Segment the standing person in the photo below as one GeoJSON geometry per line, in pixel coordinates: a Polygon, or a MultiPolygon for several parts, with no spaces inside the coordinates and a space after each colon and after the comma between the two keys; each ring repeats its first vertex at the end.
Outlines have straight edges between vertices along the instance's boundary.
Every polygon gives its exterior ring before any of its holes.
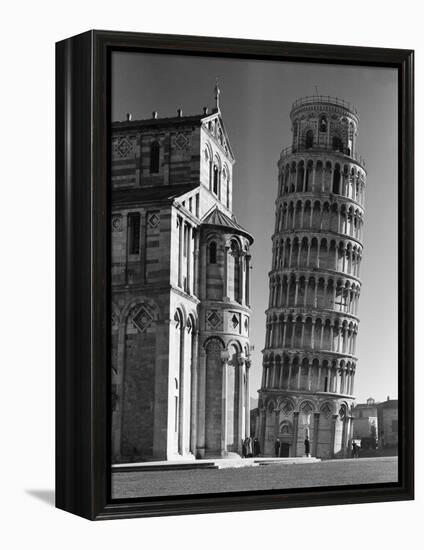
{"type": "Polygon", "coordinates": [[[255,438],[253,444],[253,453],[255,457],[260,455],[260,444],[258,438],[255,438]]]}
{"type": "Polygon", "coordinates": [[[309,457],[310,455],[310,443],[309,436],[307,435],[304,442],[305,450],[305,456],[309,457]]]}
{"type": "Polygon", "coordinates": [[[242,440],[242,458],[246,458],[247,454],[246,444],[246,440],[242,440]]]}
{"type": "Polygon", "coordinates": [[[252,439],[253,438],[249,437],[246,439],[247,443],[247,457],[251,458],[253,455],[253,450],[252,439]]]}
{"type": "Polygon", "coordinates": [[[356,452],[357,446],[356,441],[353,441],[352,444],[352,458],[356,458],[356,452]]]}
{"type": "Polygon", "coordinates": [[[278,457],[279,457],[280,449],[280,441],[278,437],[275,442],[275,456],[278,457]]]}
{"type": "Polygon", "coordinates": [[[355,458],[359,459],[357,458],[359,458],[359,453],[360,445],[356,444],[355,449],[355,458]]]}

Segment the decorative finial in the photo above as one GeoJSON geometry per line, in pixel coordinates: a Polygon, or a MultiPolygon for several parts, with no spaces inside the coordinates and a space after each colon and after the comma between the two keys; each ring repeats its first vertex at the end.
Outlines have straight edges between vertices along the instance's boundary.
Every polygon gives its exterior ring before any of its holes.
{"type": "Polygon", "coordinates": [[[216,112],[220,112],[219,100],[220,94],[221,93],[218,84],[218,79],[216,79],[216,82],[214,90],[215,94],[215,110],[216,112]]]}

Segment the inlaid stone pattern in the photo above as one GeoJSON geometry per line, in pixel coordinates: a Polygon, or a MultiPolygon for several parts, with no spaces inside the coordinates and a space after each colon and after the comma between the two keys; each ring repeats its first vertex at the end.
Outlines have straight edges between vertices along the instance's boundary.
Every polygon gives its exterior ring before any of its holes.
{"type": "Polygon", "coordinates": [[[148,223],[149,227],[153,228],[157,228],[159,226],[160,222],[160,218],[159,214],[155,212],[155,213],[150,214],[148,217],[148,223]]]}
{"type": "Polygon", "coordinates": [[[146,306],[142,305],[137,309],[135,311],[132,321],[134,326],[142,333],[146,331],[150,326],[153,320],[153,318],[146,306]]]}
{"type": "Polygon", "coordinates": [[[229,320],[228,325],[229,330],[233,332],[240,333],[240,314],[237,312],[230,312],[229,320]]]}
{"type": "Polygon", "coordinates": [[[113,158],[118,159],[122,159],[133,158],[135,153],[135,139],[130,137],[124,136],[113,140],[113,145],[112,150],[113,158]]]}
{"type": "Polygon", "coordinates": [[[222,329],[223,321],[222,314],[217,310],[208,310],[206,315],[207,323],[207,329],[210,330],[215,330],[219,329],[220,330],[222,329]]]}
{"type": "Polygon", "coordinates": [[[180,132],[174,137],[173,143],[174,147],[180,150],[187,150],[190,148],[191,142],[190,137],[180,132]]]}
{"type": "Polygon", "coordinates": [[[121,232],[122,230],[122,215],[116,215],[112,216],[112,232],[121,232]]]}

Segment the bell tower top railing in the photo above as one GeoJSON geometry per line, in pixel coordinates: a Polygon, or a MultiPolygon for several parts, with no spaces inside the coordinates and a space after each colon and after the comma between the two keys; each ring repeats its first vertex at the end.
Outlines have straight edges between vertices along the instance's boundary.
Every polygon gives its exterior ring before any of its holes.
{"type": "Polygon", "coordinates": [[[322,106],[327,105],[332,105],[346,110],[352,113],[356,117],[359,123],[359,114],[355,106],[348,102],[342,99],[333,96],[317,95],[313,95],[311,96],[305,96],[298,99],[292,104],[291,113],[297,109],[311,105],[318,105],[322,106]]]}

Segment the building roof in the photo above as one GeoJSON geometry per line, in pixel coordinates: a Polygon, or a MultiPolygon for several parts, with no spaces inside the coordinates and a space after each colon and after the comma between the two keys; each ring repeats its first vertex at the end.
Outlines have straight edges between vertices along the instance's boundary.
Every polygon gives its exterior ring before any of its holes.
{"type": "Polygon", "coordinates": [[[194,183],[189,184],[184,184],[160,186],[130,188],[114,189],[112,192],[112,202],[114,206],[122,203],[131,202],[141,202],[172,201],[176,198],[200,186],[194,183]]]}
{"type": "Polygon", "coordinates": [[[253,238],[243,227],[239,225],[234,215],[231,218],[219,209],[217,205],[216,205],[207,213],[202,220],[202,224],[203,224],[228,228],[239,233],[241,233],[248,238],[251,245],[253,242],[253,238]]]}
{"type": "Polygon", "coordinates": [[[111,125],[115,128],[130,128],[136,126],[156,126],[182,124],[184,125],[189,124],[196,124],[202,121],[202,120],[211,116],[211,114],[199,114],[197,115],[180,116],[157,118],[139,119],[119,121],[114,121],[111,125]]]}
{"type": "Polygon", "coordinates": [[[217,107],[210,112],[203,112],[202,114],[188,115],[179,114],[178,116],[158,118],[156,111],[153,116],[147,119],[131,119],[131,118],[121,121],[116,121],[112,122],[112,130],[118,130],[118,131],[135,129],[140,128],[152,128],[172,126],[202,126],[206,127],[208,122],[214,119],[218,119],[221,127],[228,150],[227,153],[234,162],[234,154],[231,147],[227,130],[226,130],[221,111],[217,107]]]}
{"type": "Polygon", "coordinates": [[[387,408],[398,409],[398,400],[396,399],[389,399],[385,401],[378,404],[378,408],[387,408]]]}

